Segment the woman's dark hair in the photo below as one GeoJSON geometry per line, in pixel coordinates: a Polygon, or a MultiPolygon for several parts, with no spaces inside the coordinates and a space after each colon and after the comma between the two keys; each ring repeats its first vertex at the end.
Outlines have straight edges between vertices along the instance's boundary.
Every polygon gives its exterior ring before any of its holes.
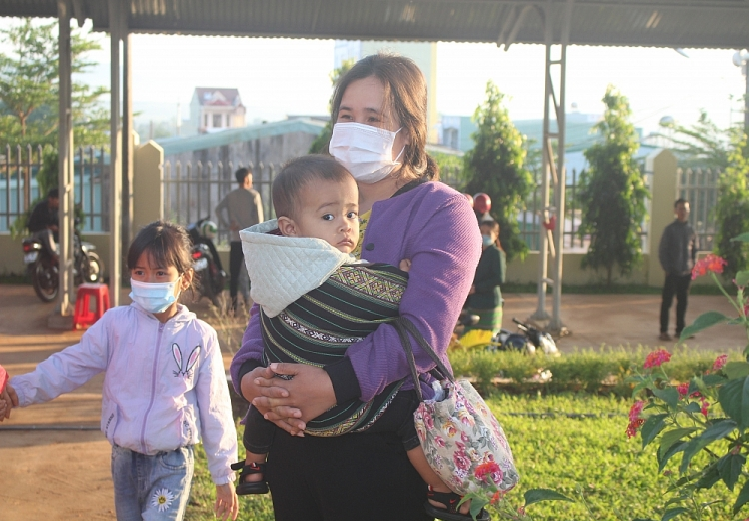
{"type": "Polygon", "coordinates": [[[293,159],[287,162],[274,180],[272,186],[272,196],[276,217],[287,217],[294,219],[300,208],[299,207],[302,191],[307,184],[313,180],[343,182],[348,179],[353,180],[351,174],[331,156],[312,154],[293,159]]]}
{"type": "Polygon", "coordinates": [[[380,52],[361,59],[339,79],[335,88],[332,103],[332,124],[336,123],[341,102],[346,89],[352,82],[374,76],[383,84],[385,90],[384,97],[385,110],[393,109],[395,118],[407,133],[408,139],[401,161],[400,177],[407,181],[426,176],[432,180],[437,180],[439,176],[437,163],[426,153],[427,125],[427,86],[423,74],[411,59],[391,53],[380,52]]]}
{"type": "Polygon", "coordinates": [[[498,249],[502,250],[500,239],[500,228],[499,223],[493,220],[486,220],[479,223],[480,231],[484,227],[489,228],[489,231],[494,232],[496,236],[496,239],[494,243],[498,249]]]}
{"type": "Polygon", "coordinates": [[[157,266],[165,267],[174,266],[180,275],[192,269],[193,263],[191,255],[191,243],[188,233],[184,227],[176,224],[164,221],[155,221],[145,226],[140,230],[130,246],[127,257],[127,265],[129,270],[134,269],[143,253],[147,253],[153,263],[157,266]]]}

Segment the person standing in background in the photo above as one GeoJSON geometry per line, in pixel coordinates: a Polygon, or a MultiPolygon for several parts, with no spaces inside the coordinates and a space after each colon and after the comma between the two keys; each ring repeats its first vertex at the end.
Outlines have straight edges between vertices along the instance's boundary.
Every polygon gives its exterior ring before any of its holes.
{"type": "Polygon", "coordinates": [[[665,228],[659,245],[659,257],[660,263],[665,273],[665,282],[663,287],[660,317],[660,332],[659,339],[665,341],[673,340],[668,333],[669,313],[675,294],[677,299],[675,337],[678,340],[685,325],[685,317],[688,301],[688,295],[691,279],[691,272],[695,262],[697,252],[696,237],[695,231],[688,222],[688,218],[690,211],[689,203],[684,199],[680,198],[674,204],[675,220],[665,228]]]}
{"type": "Polygon", "coordinates": [[[481,222],[479,226],[482,237],[482,252],[466,304],[469,313],[479,316],[479,321],[476,325],[467,326],[461,340],[464,345],[470,346],[491,341],[492,337],[499,332],[502,326],[503,308],[503,300],[500,285],[505,281],[506,261],[506,255],[500,244],[499,238],[500,228],[498,223],[493,220],[486,220],[481,222]]]}
{"type": "Polygon", "coordinates": [[[239,231],[264,221],[262,202],[259,192],[252,188],[253,178],[251,169],[242,167],[238,169],[235,174],[239,187],[226,195],[216,208],[216,214],[221,225],[231,231],[230,248],[230,294],[233,310],[237,311],[237,296],[239,284],[240,271],[244,265],[244,260],[239,231]]]}

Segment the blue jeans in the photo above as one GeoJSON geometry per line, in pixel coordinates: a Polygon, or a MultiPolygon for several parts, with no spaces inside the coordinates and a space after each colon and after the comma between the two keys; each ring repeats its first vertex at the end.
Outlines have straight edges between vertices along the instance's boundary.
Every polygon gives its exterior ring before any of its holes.
{"type": "Polygon", "coordinates": [[[193,446],[184,447],[168,452],[162,452],[149,456],[113,445],[111,463],[117,521],[178,521],[183,519],[189,496],[194,467],[193,446]]]}

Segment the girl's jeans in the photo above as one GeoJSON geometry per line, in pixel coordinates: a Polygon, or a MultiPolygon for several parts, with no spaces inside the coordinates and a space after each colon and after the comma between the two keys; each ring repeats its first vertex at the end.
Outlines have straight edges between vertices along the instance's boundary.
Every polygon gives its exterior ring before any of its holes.
{"type": "Polygon", "coordinates": [[[193,446],[183,447],[178,449],[149,456],[113,444],[111,463],[117,521],[178,521],[183,519],[189,496],[194,467],[193,446]]]}

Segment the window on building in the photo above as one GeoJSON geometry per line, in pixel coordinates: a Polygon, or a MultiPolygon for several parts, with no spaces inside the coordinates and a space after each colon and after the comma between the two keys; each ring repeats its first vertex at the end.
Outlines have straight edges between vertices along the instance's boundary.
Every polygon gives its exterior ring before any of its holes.
{"type": "Polygon", "coordinates": [[[458,129],[454,128],[445,128],[443,132],[443,145],[455,149],[459,149],[458,142],[458,129]]]}
{"type": "Polygon", "coordinates": [[[221,128],[224,126],[223,123],[223,115],[221,114],[214,114],[213,117],[213,127],[216,128],[221,128]]]}
{"type": "Polygon", "coordinates": [[[203,126],[206,128],[208,127],[209,121],[209,117],[206,113],[206,115],[204,115],[204,122],[203,126]]]}

